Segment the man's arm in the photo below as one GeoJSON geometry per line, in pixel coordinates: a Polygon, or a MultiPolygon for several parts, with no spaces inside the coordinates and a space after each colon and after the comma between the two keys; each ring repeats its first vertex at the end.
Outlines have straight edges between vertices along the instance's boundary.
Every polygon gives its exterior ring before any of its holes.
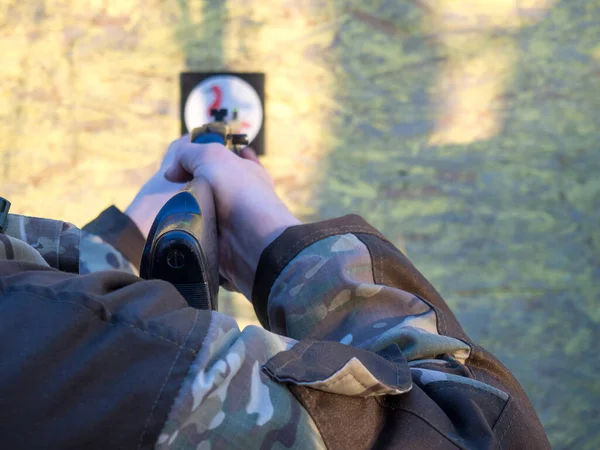
{"type": "MultiPolygon", "coordinates": [[[[253,287],[253,302],[262,324],[276,334],[250,326],[240,334],[236,327],[211,332],[210,336],[220,336],[197,362],[182,389],[159,440],[162,448],[175,448],[193,442],[211,442],[214,448],[250,448],[270,436],[303,448],[324,445],[329,449],[368,448],[550,448],[544,431],[526,395],[507,369],[489,354],[470,341],[441,297],[417,270],[390,242],[358,216],[348,216],[334,220],[289,228],[263,252],[253,287]]],[[[227,321],[221,315],[218,319],[222,328],[227,321]]]]}
{"type": "Polygon", "coordinates": [[[411,447],[411,440],[421,439],[422,448],[434,448],[435,438],[446,440],[446,444],[469,448],[549,448],[549,444],[535,411],[522,388],[511,374],[497,359],[470,340],[442,298],[402,253],[359,216],[347,216],[337,219],[288,229],[263,253],[254,283],[253,300],[257,314],[263,325],[272,331],[298,340],[335,341],[382,355],[388,361],[396,361],[397,381],[408,374],[412,385],[407,393],[345,403],[330,392],[339,393],[339,386],[343,384],[360,396],[376,395],[382,390],[381,379],[347,367],[334,376],[311,384],[294,372],[310,365],[314,355],[341,352],[337,344],[319,344],[317,353],[299,344],[285,355],[278,355],[266,365],[267,372],[274,378],[289,382],[296,397],[309,412],[330,448],[350,448],[357,441],[385,442],[395,447],[411,447]],[[372,411],[366,427],[351,426],[365,411],[372,411]],[[405,431],[409,423],[415,427],[409,434],[405,431]],[[397,429],[389,429],[390,423],[397,423],[397,429]]]}
{"type": "MultiPolygon", "coordinates": [[[[436,448],[444,447],[477,448],[484,447],[545,448],[549,445],[539,421],[522,389],[507,370],[495,359],[470,341],[439,294],[396,248],[359,217],[350,217],[309,225],[294,225],[285,206],[273,195],[272,186],[262,168],[232,157],[217,146],[197,146],[180,142],[173,165],[164,175],[172,181],[181,181],[191,174],[206,178],[214,189],[223,247],[229,248],[221,262],[240,291],[253,300],[257,314],[266,328],[300,341],[288,350],[278,353],[262,366],[271,381],[286,385],[311,416],[329,448],[405,447],[436,448]],[[264,223],[271,228],[283,221],[285,232],[274,241],[264,223]]],[[[235,387],[232,397],[238,399],[235,387]]]]}
{"type": "MultiPolygon", "coordinates": [[[[143,448],[157,443],[162,448],[246,448],[282,446],[288,448],[478,448],[482,447],[547,448],[547,441],[529,402],[506,369],[470,342],[438,294],[395,247],[356,216],[301,226],[277,197],[267,173],[257,164],[236,157],[217,145],[198,146],[180,139],[169,178],[177,182],[192,176],[208,179],[214,192],[220,230],[221,266],[238,289],[254,301],[258,316],[269,330],[251,326],[241,332],[233,320],[218,313],[190,309],[174,287],[159,281],[148,281],[114,270],[78,276],[13,261],[0,262],[0,290],[4,315],[0,315],[0,350],[5,357],[5,370],[0,371],[0,386],[4,391],[0,433],[7,441],[34,448],[39,441],[47,448],[66,446],[143,448]]],[[[152,220],[148,210],[137,219],[152,220]]]]}
{"type": "MultiPolygon", "coordinates": [[[[65,272],[85,274],[105,270],[117,270],[138,275],[140,258],[144,243],[144,238],[134,222],[112,205],[81,230],[71,223],[57,220],[13,214],[8,215],[7,225],[2,235],[21,241],[31,251],[37,252],[37,262],[65,272]]],[[[18,256],[7,254],[5,259],[24,260],[23,255],[18,256]]]]}
{"type": "Polygon", "coordinates": [[[422,448],[477,448],[482,447],[543,448],[548,445],[535,414],[526,416],[530,406],[506,370],[490,358],[474,356],[479,350],[463,336],[453,332],[454,320],[433,290],[399,252],[357,217],[289,228],[263,252],[254,287],[256,307],[267,326],[291,336],[287,337],[253,326],[241,332],[232,319],[214,312],[192,310],[172,286],[160,281],[140,281],[138,277],[114,271],[78,276],[13,261],[0,262],[0,290],[5,314],[0,317],[0,350],[6,357],[0,380],[2,391],[2,436],[19,447],[61,448],[68,444],[87,448],[126,447],[197,448],[210,442],[211,448],[269,448],[277,443],[289,448],[396,448],[398,444],[422,448]]]}
{"type": "Polygon", "coordinates": [[[195,448],[202,442],[202,430],[206,431],[214,448],[252,448],[261,442],[280,441],[292,448],[324,448],[318,430],[308,414],[285,387],[260,372],[261,364],[296,342],[253,326],[241,332],[233,319],[217,313],[190,309],[174,287],[162,281],[143,281],[134,275],[112,270],[80,275],[71,274],[23,261],[0,260],[0,295],[3,311],[0,317],[0,351],[3,356],[3,369],[0,373],[0,432],[6,445],[13,448],[151,448],[156,444],[195,448]],[[169,426],[176,426],[172,436],[165,433],[169,426]]]}
{"type": "Polygon", "coordinates": [[[112,206],[102,211],[99,216],[83,227],[81,234],[79,273],[84,274],[105,270],[117,270],[132,274],[139,275],[141,257],[146,239],[134,222],[127,215],[122,213],[117,207],[112,206]]]}

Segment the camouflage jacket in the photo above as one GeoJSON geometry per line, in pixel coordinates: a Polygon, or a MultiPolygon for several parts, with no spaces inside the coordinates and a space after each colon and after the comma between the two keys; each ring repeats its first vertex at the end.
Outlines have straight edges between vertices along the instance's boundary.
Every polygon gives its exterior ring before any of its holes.
{"type": "Polygon", "coordinates": [[[163,281],[142,281],[136,276],[144,238],[129,219],[112,206],[82,230],[59,221],[10,216],[5,234],[0,234],[0,343],[4,367],[0,374],[0,434],[4,448],[105,448],[224,449],[319,448],[342,449],[385,448],[550,448],[545,433],[523,389],[504,366],[467,336],[442,298],[400,251],[360,217],[352,216],[289,228],[262,253],[253,288],[252,301],[263,328],[251,326],[241,331],[233,319],[217,312],[191,310],[173,287],[163,281]]]}

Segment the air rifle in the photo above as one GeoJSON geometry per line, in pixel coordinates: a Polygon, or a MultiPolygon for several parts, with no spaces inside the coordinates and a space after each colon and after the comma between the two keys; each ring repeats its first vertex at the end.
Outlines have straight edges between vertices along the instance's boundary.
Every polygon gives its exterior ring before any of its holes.
{"type": "MultiPolygon", "coordinates": [[[[164,205],[156,217],[150,230],[141,260],[140,277],[146,279],[161,279],[174,285],[190,306],[199,309],[217,310],[219,285],[227,282],[219,274],[219,262],[217,227],[214,199],[208,181],[196,178],[164,205]]],[[[232,124],[226,122],[227,109],[211,110],[214,121],[192,130],[190,136],[191,142],[199,144],[220,143],[239,155],[240,148],[248,144],[247,135],[237,134],[232,124]]],[[[233,120],[237,120],[237,111],[234,109],[233,120]]]]}

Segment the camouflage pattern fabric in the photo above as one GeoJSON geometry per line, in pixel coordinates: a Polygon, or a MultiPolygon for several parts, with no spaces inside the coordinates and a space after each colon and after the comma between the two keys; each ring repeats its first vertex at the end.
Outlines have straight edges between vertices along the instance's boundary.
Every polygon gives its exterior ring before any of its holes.
{"type": "Polygon", "coordinates": [[[299,386],[305,386],[325,392],[356,397],[366,397],[403,394],[412,388],[411,374],[403,354],[397,350],[396,356],[387,360],[380,355],[330,341],[303,340],[287,351],[282,352],[271,358],[263,368],[270,377],[280,382],[290,383],[299,386]]]}
{"type": "Polygon", "coordinates": [[[78,273],[79,267],[79,256],[80,230],[72,224],[62,221],[19,215],[9,214],[4,234],[20,240],[37,250],[50,267],[63,271],[74,273],[78,273]]]}
{"type": "Polygon", "coordinates": [[[140,276],[138,270],[118,251],[111,245],[98,236],[82,230],[81,235],[79,273],[84,274],[106,270],[116,270],[140,276]]]}
{"type": "Polygon", "coordinates": [[[411,369],[414,382],[420,386],[425,392],[429,391],[428,386],[436,386],[440,383],[452,384],[457,385],[466,386],[490,393],[503,401],[508,400],[508,394],[494,387],[479,381],[473,379],[433,370],[420,368],[418,369],[411,369]]]}
{"type": "Polygon", "coordinates": [[[446,365],[465,363],[471,349],[464,341],[438,334],[436,313],[425,300],[401,290],[374,284],[371,258],[367,247],[353,234],[328,237],[304,249],[283,270],[272,287],[268,305],[270,331],[252,326],[241,332],[230,318],[214,312],[206,343],[182,389],[159,439],[158,448],[199,449],[263,448],[324,448],[324,443],[313,421],[286,386],[292,384],[348,396],[364,397],[401,394],[411,389],[413,383],[440,390],[440,383],[460,383],[506,400],[507,394],[482,382],[441,372],[446,365]],[[405,367],[405,374],[387,367],[394,362],[405,367]]]}
{"type": "Polygon", "coordinates": [[[268,332],[260,327],[248,326],[241,333],[233,318],[214,312],[205,342],[176,401],[158,441],[157,449],[201,449],[205,450],[262,448],[321,449],[326,448],[313,421],[284,384],[274,381],[261,371],[261,366],[271,357],[294,346],[297,341],[268,332]]]}
{"type": "Polygon", "coordinates": [[[404,291],[386,286],[374,284],[371,258],[367,248],[355,235],[347,234],[324,239],[305,249],[289,263],[272,286],[268,311],[271,331],[301,340],[306,338],[332,340],[363,349],[378,352],[394,344],[398,345],[409,362],[429,358],[446,353],[463,364],[469,356],[470,348],[465,342],[451,337],[439,335],[435,311],[424,299],[404,291]]]}
{"type": "MultiPolygon", "coordinates": [[[[8,257],[11,253],[0,253],[0,258],[26,260],[67,272],[84,274],[92,272],[107,270],[117,270],[138,275],[137,270],[120,252],[99,237],[81,230],[71,223],[61,221],[13,214],[9,214],[6,227],[1,237],[7,238],[19,249],[18,253],[13,251],[13,257],[8,257]],[[24,244],[28,247],[26,251],[20,243],[24,244]],[[32,253],[28,249],[34,250],[37,256],[32,253]]],[[[7,244],[3,246],[8,249],[7,244]]]]}
{"type": "MultiPolygon", "coordinates": [[[[373,262],[366,246],[353,234],[344,234],[325,238],[307,247],[288,263],[273,284],[268,299],[268,320],[271,331],[252,326],[241,331],[232,318],[213,311],[204,343],[182,386],[157,441],[157,448],[199,449],[204,450],[257,448],[325,448],[325,443],[313,419],[287,387],[291,384],[351,397],[402,395],[416,385],[432,396],[441,391],[466,385],[472,391],[506,400],[509,395],[483,382],[444,372],[447,367],[464,364],[470,354],[470,346],[461,340],[439,334],[436,311],[424,299],[396,288],[375,284],[373,277],[373,262]]],[[[119,270],[132,273],[136,270],[119,252],[98,237],[59,221],[11,216],[7,235],[3,235],[0,257],[24,258],[57,268],[65,267],[77,260],[81,273],[102,270],[119,270]]]]}
{"type": "Polygon", "coordinates": [[[29,245],[22,241],[11,236],[0,233],[0,259],[24,261],[37,264],[48,267],[48,263],[43,259],[39,252],[38,252],[29,245]]]}

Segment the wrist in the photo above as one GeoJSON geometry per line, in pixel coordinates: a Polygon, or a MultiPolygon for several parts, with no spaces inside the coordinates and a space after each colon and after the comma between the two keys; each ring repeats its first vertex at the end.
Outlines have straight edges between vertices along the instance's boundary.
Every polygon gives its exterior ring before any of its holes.
{"type": "Polygon", "coordinates": [[[235,236],[231,235],[231,239],[228,239],[229,247],[227,250],[228,254],[227,260],[231,261],[232,272],[228,275],[232,281],[244,296],[245,295],[250,301],[252,297],[252,288],[258,265],[262,252],[288,228],[302,224],[302,222],[292,215],[288,210],[285,214],[279,213],[271,217],[263,215],[260,220],[255,222],[255,226],[246,228],[248,232],[240,236],[235,236]]]}
{"type": "Polygon", "coordinates": [[[140,231],[145,239],[147,238],[151,225],[151,223],[148,223],[148,213],[147,208],[144,208],[142,202],[134,200],[125,210],[124,213],[126,215],[133,221],[140,231]]]}

